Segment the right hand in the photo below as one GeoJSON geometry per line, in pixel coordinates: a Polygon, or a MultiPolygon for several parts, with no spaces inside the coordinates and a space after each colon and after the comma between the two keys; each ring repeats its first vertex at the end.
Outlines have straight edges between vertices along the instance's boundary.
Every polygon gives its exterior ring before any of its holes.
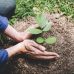
{"type": "Polygon", "coordinates": [[[49,59],[47,60],[57,58],[60,56],[56,53],[54,52],[49,52],[45,51],[46,48],[45,47],[38,44],[32,40],[24,40],[22,43],[23,47],[20,51],[28,54],[31,55],[32,58],[37,59],[42,59],[44,60],[49,59]]]}

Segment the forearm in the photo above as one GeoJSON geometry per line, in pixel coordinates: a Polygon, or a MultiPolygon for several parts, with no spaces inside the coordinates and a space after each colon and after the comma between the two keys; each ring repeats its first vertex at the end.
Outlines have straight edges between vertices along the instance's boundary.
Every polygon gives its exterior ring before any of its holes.
{"type": "Polygon", "coordinates": [[[19,34],[12,26],[8,25],[9,26],[5,29],[4,33],[9,37],[18,42],[22,41],[22,38],[19,34]]]}
{"type": "Polygon", "coordinates": [[[16,45],[6,49],[0,49],[0,65],[6,63],[10,57],[11,58],[12,56],[16,56],[15,55],[22,52],[23,49],[24,53],[26,52],[25,46],[24,48],[22,41],[21,43],[19,43],[16,45]]]}
{"type": "Polygon", "coordinates": [[[15,55],[15,54],[18,54],[19,52],[21,52],[22,49],[24,49],[25,52],[25,50],[24,47],[22,46],[22,43],[18,43],[18,44],[9,48],[5,49],[8,52],[8,56],[9,58],[15,55]],[[23,47],[23,48],[22,47],[23,47]]]}
{"type": "Polygon", "coordinates": [[[19,32],[14,29],[11,25],[7,25],[9,26],[5,29],[4,33],[9,37],[18,42],[20,42],[31,37],[33,35],[27,32],[28,31],[23,32],[19,32]]]}

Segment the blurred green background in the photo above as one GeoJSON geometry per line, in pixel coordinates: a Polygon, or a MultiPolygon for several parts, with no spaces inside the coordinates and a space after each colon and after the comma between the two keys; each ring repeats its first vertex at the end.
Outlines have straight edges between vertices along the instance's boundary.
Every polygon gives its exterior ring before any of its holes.
{"type": "Polygon", "coordinates": [[[51,12],[55,12],[59,11],[57,12],[61,11],[65,13],[67,15],[73,15],[74,18],[74,0],[16,0],[16,8],[15,15],[17,18],[21,18],[25,16],[32,15],[34,15],[33,8],[35,7],[39,9],[41,11],[47,11],[51,12]]]}
{"type": "Polygon", "coordinates": [[[74,17],[74,0],[16,0],[16,7],[15,14],[10,21],[13,23],[17,20],[15,19],[23,19],[21,18],[26,17],[30,15],[30,16],[34,16],[35,14],[34,15],[34,10],[39,10],[41,12],[45,12],[49,11],[51,13],[58,12],[62,12],[66,15],[68,16],[72,16],[73,19],[74,17]]]}

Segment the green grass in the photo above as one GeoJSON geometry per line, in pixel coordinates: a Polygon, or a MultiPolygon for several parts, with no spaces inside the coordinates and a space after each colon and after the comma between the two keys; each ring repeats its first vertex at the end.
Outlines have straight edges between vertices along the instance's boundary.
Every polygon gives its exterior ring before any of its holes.
{"type": "Polygon", "coordinates": [[[28,16],[34,16],[35,15],[33,9],[35,7],[41,12],[49,11],[50,13],[57,12],[63,12],[66,14],[64,15],[70,16],[71,15],[74,19],[74,0],[16,0],[16,7],[15,14],[11,20],[11,23],[15,23],[13,22],[17,20],[15,19],[21,19],[28,16]]]}

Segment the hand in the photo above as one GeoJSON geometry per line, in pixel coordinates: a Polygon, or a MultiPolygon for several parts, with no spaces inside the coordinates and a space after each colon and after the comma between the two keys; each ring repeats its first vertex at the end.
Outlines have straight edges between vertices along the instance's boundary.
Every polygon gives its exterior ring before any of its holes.
{"type": "Polygon", "coordinates": [[[37,54],[38,53],[40,52],[38,51],[44,52],[46,48],[38,44],[32,40],[29,40],[27,39],[22,42],[20,43],[24,46],[21,47],[25,47],[20,51],[23,52],[27,52],[25,53],[32,52],[33,52],[37,54]],[[25,50],[24,51],[24,49],[25,49],[25,50]]]}
{"type": "Polygon", "coordinates": [[[45,47],[42,46],[38,44],[31,40],[24,40],[24,41],[17,44],[16,45],[9,48],[5,49],[8,53],[9,58],[10,57],[15,55],[16,54],[23,52],[24,53],[28,53],[33,52],[37,54],[38,53],[40,52],[38,51],[44,52],[45,51],[45,47]]]}
{"type": "Polygon", "coordinates": [[[31,40],[24,40],[22,45],[24,45],[25,49],[24,51],[24,49],[22,50],[21,51],[26,53],[30,55],[32,58],[33,59],[41,59],[46,60],[59,58],[59,55],[57,53],[53,52],[49,52],[45,51],[45,47],[42,46],[38,44],[31,40]]]}
{"type": "Polygon", "coordinates": [[[14,56],[14,55],[22,52],[28,54],[33,58],[31,59],[43,59],[45,60],[48,59],[46,60],[58,58],[60,56],[58,54],[53,52],[49,52],[45,51],[45,47],[42,46],[31,40],[24,40],[24,41],[19,43],[12,47],[5,49],[8,53],[8,57],[10,57],[14,56]]]}
{"type": "Polygon", "coordinates": [[[20,42],[25,41],[23,40],[28,39],[32,37],[32,34],[27,30],[34,28],[38,28],[40,26],[36,25],[31,25],[31,26],[27,28],[24,32],[18,32],[18,37],[17,35],[15,41],[20,42]]]}
{"type": "Polygon", "coordinates": [[[38,28],[40,26],[36,25],[32,25],[23,32],[17,32],[19,33],[19,37],[21,37],[16,41],[20,42],[26,39],[28,39],[32,37],[32,34],[27,30],[34,28],[38,28]]]}

